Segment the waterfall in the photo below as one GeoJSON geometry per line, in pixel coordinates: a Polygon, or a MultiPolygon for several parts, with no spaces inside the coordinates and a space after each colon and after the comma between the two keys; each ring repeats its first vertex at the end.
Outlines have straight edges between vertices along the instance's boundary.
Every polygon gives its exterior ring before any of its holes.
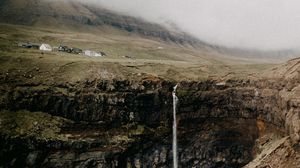
{"type": "Polygon", "coordinates": [[[178,168],[178,164],[177,151],[177,131],[176,114],[176,108],[178,100],[177,95],[176,97],[176,93],[177,85],[176,85],[173,90],[172,94],[173,98],[173,140],[172,144],[173,150],[173,166],[174,168],[178,168]]]}

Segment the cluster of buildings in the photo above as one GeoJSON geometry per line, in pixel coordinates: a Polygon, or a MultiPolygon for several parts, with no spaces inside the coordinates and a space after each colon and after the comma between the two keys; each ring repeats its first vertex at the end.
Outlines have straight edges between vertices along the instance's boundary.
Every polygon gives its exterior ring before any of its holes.
{"type": "Polygon", "coordinates": [[[70,53],[77,54],[82,54],[87,56],[98,57],[106,56],[106,54],[105,53],[101,51],[97,51],[87,50],[83,51],[82,49],[70,47],[62,45],[61,45],[58,47],[52,47],[48,44],[42,43],[44,44],[28,43],[19,43],[18,46],[20,47],[27,48],[38,49],[42,51],[47,51],[49,52],[54,51],[70,53]]]}

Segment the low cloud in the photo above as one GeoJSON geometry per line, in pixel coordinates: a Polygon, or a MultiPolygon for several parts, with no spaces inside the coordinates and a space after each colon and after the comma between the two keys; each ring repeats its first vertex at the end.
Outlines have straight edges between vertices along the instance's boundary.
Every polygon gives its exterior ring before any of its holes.
{"type": "Polygon", "coordinates": [[[149,21],[161,23],[167,21],[173,21],[178,27],[200,39],[207,42],[230,47],[251,48],[262,49],[266,50],[271,49],[278,49],[299,48],[300,44],[300,1],[296,0],[227,0],[225,1],[217,0],[132,0],[81,0],[81,2],[97,4],[110,9],[130,15],[143,18],[149,21]]]}

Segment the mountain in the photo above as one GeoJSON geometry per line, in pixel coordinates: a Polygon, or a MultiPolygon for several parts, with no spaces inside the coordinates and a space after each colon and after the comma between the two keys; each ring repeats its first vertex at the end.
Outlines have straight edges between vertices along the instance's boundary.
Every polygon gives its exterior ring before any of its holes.
{"type": "Polygon", "coordinates": [[[235,57],[240,57],[252,59],[263,58],[271,59],[280,61],[281,62],[288,61],[286,60],[292,59],[300,55],[300,51],[295,49],[291,49],[271,50],[266,50],[250,49],[236,48],[232,48],[221,46],[212,45],[208,45],[209,47],[218,52],[222,54],[229,55],[235,57]]]}
{"type": "Polygon", "coordinates": [[[202,50],[207,50],[210,52],[217,52],[217,55],[229,56],[230,57],[248,59],[260,59],[264,62],[263,58],[271,62],[282,62],[297,57],[300,52],[296,50],[282,50],[266,51],[225,47],[206,43],[179,29],[176,24],[168,21],[163,25],[148,22],[140,18],[131,16],[106,9],[100,6],[83,3],[76,1],[40,0],[1,0],[0,5],[0,22],[5,23],[32,26],[62,28],[69,30],[75,30],[81,28],[86,31],[88,28],[101,29],[105,27],[131,33],[132,34],[137,34],[147,38],[157,38],[164,41],[192,47],[202,50]]]}
{"type": "Polygon", "coordinates": [[[129,32],[136,33],[148,37],[154,37],[159,38],[165,41],[171,41],[180,44],[203,45],[201,41],[176,28],[171,30],[161,25],[153,23],[150,23],[139,18],[132,17],[105,9],[99,6],[85,4],[78,2],[68,1],[26,0],[2,0],[0,3],[0,22],[5,23],[27,25],[33,26],[36,25],[41,25],[47,27],[61,27],[65,26],[71,28],[75,26],[81,26],[102,27],[107,26],[129,32]]]}

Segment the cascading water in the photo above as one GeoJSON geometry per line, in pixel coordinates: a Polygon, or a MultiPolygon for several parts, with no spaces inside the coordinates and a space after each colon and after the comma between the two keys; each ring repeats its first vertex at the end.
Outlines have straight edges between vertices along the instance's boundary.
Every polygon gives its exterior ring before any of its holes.
{"type": "Polygon", "coordinates": [[[173,95],[173,144],[172,142],[173,150],[173,166],[174,168],[178,168],[178,164],[177,151],[177,131],[176,114],[176,108],[178,100],[177,95],[176,97],[176,93],[177,85],[173,88],[172,97],[173,95]]]}

